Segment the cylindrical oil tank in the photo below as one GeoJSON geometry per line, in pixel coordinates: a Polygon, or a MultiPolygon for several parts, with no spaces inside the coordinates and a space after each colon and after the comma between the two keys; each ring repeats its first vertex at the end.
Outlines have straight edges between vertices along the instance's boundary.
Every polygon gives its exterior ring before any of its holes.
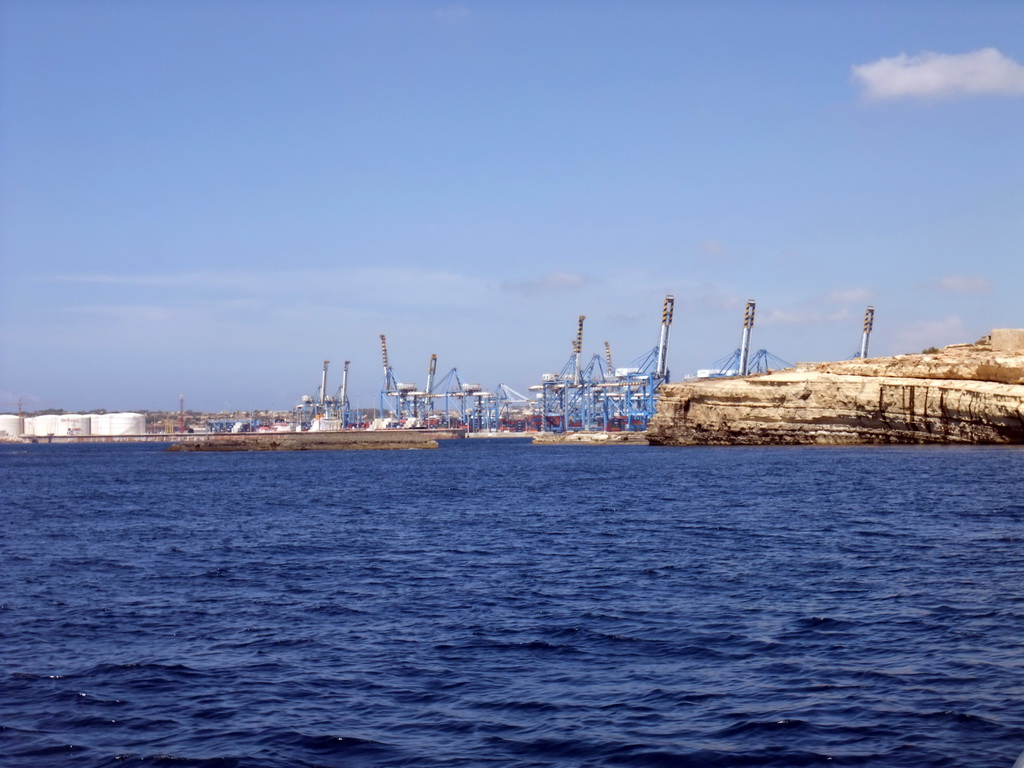
{"type": "Polygon", "coordinates": [[[89,415],[75,414],[62,414],[57,417],[57,428],[55,434],[62,436],[87,436],[91,434],[91,419],[89,415]]]}
{"type": "Polygon", "coordinates": [[[146,430],[145,416],[143,414],[128,412],[122,413],[114,413],[106,414],[108,419],[106,435],[116,436],[125,435],[138,435],[145,434],[146,430]]]}
{"type": "Polygon", "coordinates": [[[22,419],[18,415],[0,414],[0,437],[19,437],[22,433],[22,429],[21,425],[22,419]]]}
{"type": "Polygon", "coordinates": [[[91,414],[91,429],[93,435],[109,435],[109,423],[110,425],[109,414],[91,414]]]}
{"type": "Polygon", "coordinates": [[[57,434],[58,423],[58,416],[53,414],[46,414],[33,417],[33,428],[32,435],[39,437],[53,435],[57,434]]]}

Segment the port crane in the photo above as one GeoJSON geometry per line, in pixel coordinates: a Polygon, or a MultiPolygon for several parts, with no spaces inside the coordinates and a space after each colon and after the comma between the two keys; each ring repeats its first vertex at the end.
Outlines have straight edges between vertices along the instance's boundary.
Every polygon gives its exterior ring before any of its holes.
{"type": "Polygon", "coordinates": [[[389,362],[386,335],[380,334],[383,369],[383,381],[380,393],[380,415],[381,419],[393,418],[400,421],[418,418],[416,414],[419,400],[416,384],[399,381],[389,362]]]}
{"type": "Polygon", "coordinates": [[[874,316],[874,306],[868,306],[866,310],[863,325],[862,338],[859,353],[854,356],[862,359],[866,359],[868,354],[868,348],[870,336],[873,328],[874,316]]]}
{"type": "Polygon", "coordinates": [[[343,364],[343,369],[341,382],[334,398],[336,413],[335,418],[340,419],[342,428],[348,428],[353,425],[353,415],[351,411],[348,395],[348,378],[350,361],[345,360],[343,364]]]}
{"type": "Polygon", "coordinates": [[[327,393],[327,377],[331,360],[323,360],[320,385],[313,396],[307,395],[303,396],[300,403],[296,408],[298,412],[298,420],[306,428],[313,428],[314,423],[317,430],[334,430],[348,428],[354,425],[355,417],[351,412],[348,394],[348,378],[350,361],[344,361],[341,382],[337,391],[332,395],[327,393]]]}
{"type": "Polygon", "coordinates": [[[613,368],[610,346],[606,341],[604,359],[595,354],[585,366],[582,360],[582,340],[584,316],[580,315],[572,356],[560,372],[543,375],[541,384],[530,388],[539,393],[542,429],[546,431],[617,430],[643,431],[656,409],[656,393],[659,386],[670,378],[667,362],[670,332],[674,310],[674,296],[667,295],[663,304],[662,319],[658,343],[648,353],[624,368],[613,368]]]}
{"type": "Polygon", "coordinates": [[[754,373],[760,373],[783,368],[792,368],[792,364],[772,354],[765,349],[761,349],[750,355],[752,331],[754,326],[756,302],[751,298],[746,305],[740,347],[729,355],[714,363],[710,371],[697,373],[699,378],[713,378],[739,376],[744,376],[754,373]]]}
{"type": "Polygon", "coordinates": [[[623,368],[615,369],[613,379],[608,385],[601,387],[603,391],[603,416],[606,425],[620,425],[628,431],[643,431],[656,410],[656,394],[659,387],[671,379],[667,361],[671,328],[673,321],[675,300],[673,295],[667,295],[664,301],[658,344],[645,355],[623,368]]]}

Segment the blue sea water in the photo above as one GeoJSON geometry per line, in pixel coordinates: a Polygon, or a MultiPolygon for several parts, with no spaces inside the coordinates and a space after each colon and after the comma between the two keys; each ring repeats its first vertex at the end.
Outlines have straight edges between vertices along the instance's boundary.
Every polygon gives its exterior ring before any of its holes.
{"type": "Polygon", "coordinates": [[[0,445],[0,766],[25,766],[423,766],[1007,766],[1024,750],[1024,449],[1014,448],[865,447],[687,448],[536,446],[520,440],[445,441],[437,451],[174,454],[154,445],[0,445]]]}

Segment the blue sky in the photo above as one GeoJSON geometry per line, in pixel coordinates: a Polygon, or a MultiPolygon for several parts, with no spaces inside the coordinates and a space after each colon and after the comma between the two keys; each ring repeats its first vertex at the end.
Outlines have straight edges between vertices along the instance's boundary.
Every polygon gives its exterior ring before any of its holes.
{"type": "Polygon", "coordinates": [[[877,308],[871,354],[894,354],[977,339],[995,327],[1024,327],[1024,140],[1024,4],[1017,2],[729,2],[335,2],[307,0],[0,0],[0,408],[129,409],[176,409],[180,393],[192,409],[288,408],[318,388],[323,359],[333,360],[327,389],[338,387],[342,360],[350,360],[353,403],[373,406],[382,377],[379,336],[386,333],[391,364],[400,380],[424,384],[429,357],[488,388],[502,382],[522,392],[568,360],[579,314],[585,314],[584,354],[603,354],[605,340],[622,366],[656,345],[663,297],[677,297],[669,360],[674,379],[709,366],[738,347],[745,301],[758,301],[753,344],[791,362],[847,358],[857,350],[865,306],[877,308]]]}

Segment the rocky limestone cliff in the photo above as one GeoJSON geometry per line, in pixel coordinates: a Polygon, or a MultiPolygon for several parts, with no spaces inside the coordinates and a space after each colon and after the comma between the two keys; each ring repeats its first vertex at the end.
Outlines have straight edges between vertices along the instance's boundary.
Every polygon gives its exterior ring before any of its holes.
{"type": "Polygon", "coordinates": [[[801,364],[792,369],[753,376],[699,380],[665,385],[661,388],[658,410],[647,431],[651,445],[949,443],[968,444],[1024,443],[1024,331],[1002,330],[976,344],[953,345],[934,353],[827,363],[801,364]]]}

